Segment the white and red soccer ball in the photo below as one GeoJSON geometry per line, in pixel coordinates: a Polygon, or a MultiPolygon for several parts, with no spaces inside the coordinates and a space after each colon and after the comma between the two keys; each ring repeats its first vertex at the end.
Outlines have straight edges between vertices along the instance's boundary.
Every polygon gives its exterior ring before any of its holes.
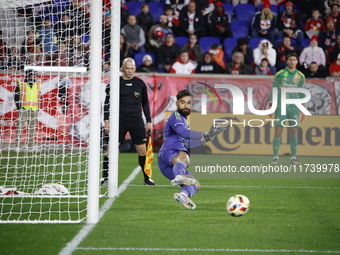
{"type": "Polygon", "coordinates": [[[237,217],[239,217],[243,215],[248,212],[250,203],[248,198],[246,196],[242,195],[234,195],[236,196],[232,196],[228,201],[226,205],[226,209],[228,213],[232,216],[237,217]]]}

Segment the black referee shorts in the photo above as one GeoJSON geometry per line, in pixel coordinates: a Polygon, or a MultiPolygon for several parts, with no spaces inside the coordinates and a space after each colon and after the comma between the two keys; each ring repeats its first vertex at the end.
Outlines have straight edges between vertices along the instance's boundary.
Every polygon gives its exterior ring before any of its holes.
{"type": "Polygon", "coordinates": [[[120,117],[119,130],[119,143],[123,142],[127,132],[129,132],[134,145],[135,144],[142,144],[146,143],[146,131],[144,122],[142,116],[138,117],[120,117]]]}

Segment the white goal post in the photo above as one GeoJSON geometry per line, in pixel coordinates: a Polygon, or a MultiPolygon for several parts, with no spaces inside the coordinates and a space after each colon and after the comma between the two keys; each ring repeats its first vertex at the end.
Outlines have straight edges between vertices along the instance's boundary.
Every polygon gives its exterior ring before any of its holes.
{"type": "MultiPolygon", "coordinates": [[[[108,76],[102,72],[103,57],[102,28],[104,14],[102,1],[78,1],[84,4],[76,11],[83,11],[84,19],[77,22],[69,12],[72,0],[54,0],[50,1],[36,0],[0,0],[0,28],[2,36],[0,43],[0,123],[0,223],[78,223],[82,222],[95,223],[99,220],[99,198],[105,196],[113,197],[117,195],[118,185],[118,145],[118,136],[111,136],[110,165],[109,186],[99,186],[102,147],[101,138],[101,128],[105,87],[110,81],[119,84],[119,61],[120,1],[111,1],[111,15],[112,19],[111,36],[111,70],[108,76]],[[64,30],[59,29],[65,13],[70,16],[75,31],[64,40],[60,39],[64,30]],[[38,111],[34,106],[34,97],[27,98],[22,91],[30,91],[30,95],[39,94],[38,111]],[[52,25],[43,27],[47,16],[52,25]],[[54,27],[51,31],[47,27],[54,27]]],[[[111,123],[118,123],[118,105],[111,104],[111,123]]],[[[119,86],[113,86],[111,99],[119,103],[119,86]]],[[[118,134],[118,125],[111,125],[109,134],[118,134]]]]}

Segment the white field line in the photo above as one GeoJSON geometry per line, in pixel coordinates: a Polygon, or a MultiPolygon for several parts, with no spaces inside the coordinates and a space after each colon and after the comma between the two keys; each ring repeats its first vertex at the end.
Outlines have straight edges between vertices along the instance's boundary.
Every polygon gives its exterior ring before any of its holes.
{"type": "Polygon", "coordinates": [[[145,248],[123,247],[115,247],[99,248],[85,247],[87,248],[78,247],[77,250],[84,250],[103,251],[107,250],[108,251],[118,251],[116,250],[123,251],[175,251],[192,252],[190,251],[199,252],[248,252],[279,253],[291,253],[289,254],[296,253],[321,253],[336,254],[340,254],[340,251],[333,251],[329,250],[329,251],[307,250],[291,250],[267,249],[211,249],[189,248],[145,248]]]}
{"type": "MultiPolygon", "coordinates": [[[[288,186],[243,186],[225,185],[218,186],[214,185],[201,185],[201,188],[279,188],[286,189],[284,188],[291,189],[340,189],[340,187],[314,187],[304,186],[300,187],[288,186]]],[[[157,185],[153,187],[172,187],[172,185],[157,185]]],[[[142,185],[128,185],[131,186],[141,186],[146,187],[148,186],[142,185]]]]}
{"type": "MultiPolygon", "coordinates": [[[[86,224],[70,242],[60,251],[59,255],[69,255],[73,253],[77,248],[77,247],[82,241],[91,231],[96,225],[97,224],[86,224]]],[[[119,186],[118,191],[118,196],[128,187],[130,182],[136,177],[139,172],[141,168],[138,165],[133,171],[127,179],[119,186]]],[[[109,198],[100,209],[99,214],[99,221],[101,218],[109,208],[110,208],[117,197],[113,197],[115,198],[109,198]]]]}

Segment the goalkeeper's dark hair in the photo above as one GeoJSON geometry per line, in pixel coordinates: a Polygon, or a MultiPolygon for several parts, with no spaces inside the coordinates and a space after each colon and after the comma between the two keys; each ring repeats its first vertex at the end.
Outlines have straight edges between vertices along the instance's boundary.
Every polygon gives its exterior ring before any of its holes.
{"type": "Polygon", "coordinates": [[[192,97],[192,95],[190,91],[186,90],[181,90],[181,92],[180,90],[176,96],[177,100],[179,100],[184,97],[188,96],[192,97]]]}

